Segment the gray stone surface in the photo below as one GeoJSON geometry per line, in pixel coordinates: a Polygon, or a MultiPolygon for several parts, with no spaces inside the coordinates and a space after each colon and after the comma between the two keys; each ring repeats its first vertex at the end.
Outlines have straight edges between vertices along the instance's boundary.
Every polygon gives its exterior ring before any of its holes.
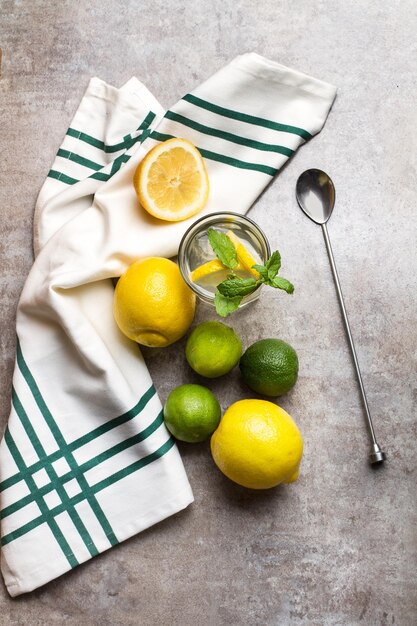
{"type": "MultiPolygon", "coordinates": [[[[297,284],[294,298],[265,292],[260,302],[235,316],[231,322],[247,344],[262,336],[280,336],[297,347],[301,364],[299,383],[281,402],[299,424],[305,438],[305,455],[298,483],[266,493],[252,493],[231,484],[214,467],[206,445],[180,447],[195,495],[195,503],[186,511],[133,538],[38,591],[13,601],[1,586],[1,625],[200,625],[411,626],[417,624],[416,555],[416,237],[417,136],[416,132],[417,8],[415,1],[301,0],[296,3],[268,0],[125,1],[0,1],[0,29],[3,58],[0,83],[1,329],[1,421],[7,420],[15,344],[14,321],[18,297],[32,261],[31,224],[34,201],[90,76],[96,75],[119,86],[133,74],[144,81],[166,107],[241,51],[252,50],[339,86],[339,94],[323,132],[299,151],[250,212],[283,254],[285,274],[297,284]],[[379,439],[390,454],[386,467],[374,472],[366,465],[367,445],[360,402],[321,233],[297,209],[293,189],[299,172],[314,165],[331,173],[337,188],[337,205],[329,228],[379,439]]],[[[147,350],[145,355],[162,400],[174,385],[195,379],[185,365],[182,342],[162,352],[147,350]]],[[[223,407],[248,394],[236,374],[212,383],[223,407]]],[[[200,306],[196,322],[213,315],[200,306]]]]}

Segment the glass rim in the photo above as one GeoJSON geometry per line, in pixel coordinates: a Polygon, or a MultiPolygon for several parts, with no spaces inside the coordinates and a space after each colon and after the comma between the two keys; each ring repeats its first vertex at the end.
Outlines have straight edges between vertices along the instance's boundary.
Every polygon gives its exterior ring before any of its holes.
{"type": "MultiPolygon", "coordinates": [[[[214,299],[214,294],[213,298],[209,298],[203,294],[196,284],[189,279],[188,271],[186,274],[185,259],[186,255],[185,252],[190,241],[192,241],[192,235],[196,233],[203,222],[209,221],[221,221],[221,218],[227,219],[230,216],[238,221],[246,222],[252,229],[258,237],[259,241],[265,245],[267,259],[271,253],[269,241],[264,232],[256,222],[245,215],[229,211],[221,211],[202,216],[199,218],[186,230],[181,239],[178,250],[178,261],[181,274],[186,283],[199,298],[208,303],[212,304],[214,299]]],[[[262,286],[258,285],[255,290],[256,291],[262,286]]]]}

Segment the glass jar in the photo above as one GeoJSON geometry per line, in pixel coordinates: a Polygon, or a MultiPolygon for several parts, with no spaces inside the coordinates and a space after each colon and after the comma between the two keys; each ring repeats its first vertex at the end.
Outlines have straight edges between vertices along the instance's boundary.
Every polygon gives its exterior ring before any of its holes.
{"type": "MultiPolygon", "coordinates": [[[[178,254],[179,267],[184,280],[201,300],[214,306],[214,298],[217,285],[224,280],[230,274],[230,270],[226,269],[208,274],[196,282],[191,279],[191,273],[197,268],[217,258],[209,242],[207,232],[210,227],[225,233],[232,231],[254,259],[256,264],[265,264],[270,255],[270,245],[264,233],[254,221],[242,215],[230,212],[220,212],[208,215],[195,221],[185,233],[180,243],[178,254]]],[[[261,284],[254,292],[243,298],[240,307],[241,307],[259,298],[261,284]]],[[[243,271],[238,268],[235,274],[245,276],[250,275],[248,271],[243,271]]]]}

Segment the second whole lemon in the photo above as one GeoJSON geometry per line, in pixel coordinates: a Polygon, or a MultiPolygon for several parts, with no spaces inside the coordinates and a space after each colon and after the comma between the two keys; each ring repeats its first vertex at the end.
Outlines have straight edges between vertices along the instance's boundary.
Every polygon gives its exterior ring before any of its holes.
{"type": "Polygon", "coordinates": [[[268,489],[282,483],[294,482],[298,477],[303,448],[302,437],[294,421],[282,408],[271,402],[263,400],[249,399],[239,401],[230,406],[222,418],[219,426],[211,437],[211,452],[216,465],[228,478],[242,486],[254,489],[268,489]]]}
{"type": "Polygon", "coordinates": [[[151,347],[165,347],[180,339],[187,331],[193,320],[195,312],[195,295],[182,278],[178,266],[173,262],[167,259],[158,257],[151,257],[133,263],[120,278],[116,286],[114,300],[114,316],[121,331],[129,338],[143,345],[151,347]]]}

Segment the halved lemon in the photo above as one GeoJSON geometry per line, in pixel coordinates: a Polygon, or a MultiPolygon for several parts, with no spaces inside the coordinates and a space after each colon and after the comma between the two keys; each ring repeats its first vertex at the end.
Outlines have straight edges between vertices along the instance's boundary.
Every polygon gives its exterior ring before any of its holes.
{"type": "Polygon", "coordinates": [[[230,230],[226,232],[226,233],[229,238],[232,242],[236,250],[237,255],[239,263],[242,267],[252,274],[255,278],[259,278],[259,273],[252,266],[258,263],[237,237],[234,233],[230,230]]]}
{"type": "Polygon", "coordinates": [[[209,190],[209,180],[201,154],[191,142],[180,138],[172,138],[158,145],[148,152],[137,168],[134,177],[134,186],[140,203],[145,210],[156,218],[167,221],[181,221],[197,213],[203,208],[207,201],[209,190]]]}

